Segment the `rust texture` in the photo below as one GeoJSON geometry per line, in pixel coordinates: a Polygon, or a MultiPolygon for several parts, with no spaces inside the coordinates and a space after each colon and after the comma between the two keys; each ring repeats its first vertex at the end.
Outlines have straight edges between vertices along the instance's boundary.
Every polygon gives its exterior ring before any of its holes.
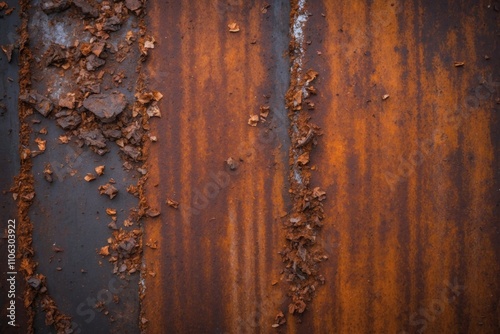
{"type": "MultiPolygon", "coordinates": [[[[34,252],[32,244],[32,233],[33,225],[29,218],[28,211],[32,202],[33,184],[33,177],[31,173],[32,163],[26,152],[26,147],[29,145],[30,135],[29,125],[27,123],[27,119],[29,112],[19,100],[18,106],[19,124],[19,154],[21,159],[20,164],[20,173],[14,180],[14,185],[11,191],[21,196],[17,203],[18,215],[17,245],[18,251],[17,259],[19,262],[19,271],[24,279],[20,279],[20,291],[23,295],[23,304],[26,314],[26,323],[20,327],[28,333],[33,333],[33,320],[34,316],[33,305],[36,293],[29,286],[27,282],[28,278],[32,276],[37,264],[33,258],[34,252]]],[[[25,15],[21,17],[21,23],[19,47],[19,91],[21,94],[29,88],[30,84],[30,76],[29,65],[32,58],[28,46],[28,17],[25,15]]],[[[20,13],[26,13],[29,7],[28,1],[22,1],[20,13]]]]}
{"type": "Polygon", "coordinates": [[[269,2],[233,0],[134,1],[23,1],[19,5],[21,25],[18,47],[2,46],[3,55],[19,63],[19,174],[8,195],[17,199],[19,274],[22,332],[214,333],[500,333],[500,61],[499,36],[500,4],[486,1],[371,1],[281,0],[269,2]],[[63,48],[50,41],[68,37],[63,48]]]}
{"type": "MultiPolygon", "coordinates": [[[[153,3],[148,25],[158,34],[160,51],[147,65],[150,77],[166,94],[161,104],[164,115],[155,129],[160,141],[151,146],[149,183],[145,194],[163,214],[145,225],[145,249],[146,287],[143,310],[146,331],[270,332],[277,310],[284,311],[287,322],[276,330],[289,333],[448,332],[498,332],[499,293],[498,174],[498,107],[499,89],[498,10],[484,2],[472,5],[465,2],[423,2],[307,1],[303,68],[318,71],[317,95],[309,98],[315,109],[307,110],[313,123],[322,128],[318,146],[310,153],[311,185],[320,185],[329,198],[324,202],[324,226],[316,241],[323,246],[329,258],[320,268],[326,281],[301,316],[287,316],[287,283],[280,280],[281,265],[275,254],[284,247],[285,233],[278,223],[293,203],[288,203],[288,162],[279,143],[271,142],[249,159],[237,151],[238,144],[248,142],[259,148],[255,138],[266,126],[248,127],[246,119],[265,103],[260,94],[275,95],[276,79],[268,70],[277,60],[264,56],[272,47],[266,42],[275,32],[258,11],[261,4],[233,2],[224,5],[185,1],[175,4],[153,3]],[[211,177],[222,170],[230,174],[226,185],[211,177]],[[239,163],[234,177],[225,162],[230,156],[239,163]],[[165,203],[170,199],[180,203],[177,209],[165,203]]],[[[288,130],[287,121],[278,125],[288,130]]]]}
{"type": "Polygon", "coordinates": [[[500,51],[498,47],[498,11],[485,0],[475,3],[430,1],[414,2],[308,1],[306,8],[311,15],[305,27],[306,51],[305,64],[319,72],[317,81],[318,95],[312,98],[320,112],[312,114],[312,121],[322,127],[321,144],[311,153],[311,161],[317,161],[318,170],[312,176],[312,181],[325,187],[328,197],[325,207],[325,224],[321,235],[330,259],[322,265],[326,281],[300,324],[288,321],[289,332],[342,333],[492,333],[500,330],[499,255],[499,145],[500,51]]]}
{"type": "Polygon", "coordinates": [[[285,239],[280,219],[288,211],[288,149],[287,118],[283,99],[288,86],[288,59],[283,56],[288,47],[289,3],[277,2],[267,8],[260,2],[231,1],[227,2],[200,1],[162,2],[149,2],[149,29],[154,32],[158,44],[146,67],[149,73],[151,87],[165,94],[160,103],[162,119],[152,126],[152,134],[158,136],[158,142],[151,144],[148,162],[149,177],[145,191],[151,207],[161,211],[161,215],[146,222],[144,239],[145,249],[145,295],[143,302],[145,329],[148,333],[172,332],[179,333],[221,332],[240,333],[257,330],[270,331],[277,310],[288,305],[280,274],[283,267],[279,254],[285,239]],[[259,120],[261,106],[271,109],[265,121],[259,120]],[[250,115],[258,115],[255,127],[248,124],[250,115]],[[169,199],[180,203],[177,209],[165,203],[169,199]]]}
{"type": "MultiPolygon", "coordinates": [[[[324,216],[323,201],[326,197],[326,193],[318,186],[311,185],[311,171],[317,169],[310,160],[311,153],[318,144],[318,137],[321,133],[321,129],[310,121],[311,111],[316,109],[310,97],[317,94],[317,89],[313,85],[318,75],[316,71],[303,69],[305,41],[303,31],[308,15],[303,2],[293,0],[290,17],[290,43],[289,47],[290,65],[290,86],[286,95],[286,105],[290,122],[289,129],[290,144],[289,163],[289,183],[292,206],[290,214],[285,217],[283,221],[287,231],[286,236],[287,243],[281,253],[285,267],[282,277],[289,283],[289,295],[291,299],[288,309],[289,314],[302,314],[315,294],[318,286],[325,283],[325,279],[318,269],[320,263],[328,258],[324,252],[322,245],[317,243],[318,236],[322,228],[324,216]]],[[[281,310],[276,317],[274,328],[284,324],[286,320],[281,310]]]]}
{"type": "MultiPolygon", "coordinates": [[[[18,114],[19,76],[27,73],[20,71],[25,60],[20,54],[19,49],[24,47],[24,40],[20,41],[14,30],[24,24],[20,15],[22,5],[17,1],[8,1],[3,4],[3,8],[0,12],[0,24],[6,33],[2,33],[0,37],[1,52],[0,61],[0,140],[1,145],[0,150],[1,169],[0,182],[2,201],[0,208],[2,238],[0,242],[0,264],[2,271],[0,278],[0,304],[2,308],[0,312],[0,332],[6,333],[13,328],[7,323],[13,319],[6,316],[11,314],[7,309],[10,305],[11,295],[11,287],[6,280],[12,276],[6,272],[13,272],[8,270],[8,238],[7,233],[8,227],[12,228],[12,224],[8,224],[8,220],[15,220],[15,226],[22,237],[30,232],[30,224],[22,224],[19,218],[25,214],[13,199],[14,193],[9,191],[13,185],[15,189],[19,188],[14,180],[15,175],[19,174],[21,167],[19,145],[20,140],[26,140],[21,134],[18,114]]],[[[27,287],[20,271],[16,276],[15,299],[15,305],[16,309],[15,320],[19,332],[28,332],[31,317],[29,310],[24,308],[24,293],[27,287]]],[[[16,264],[19,265],[22,254],[30,254],[29,242],[21,244],[18,237],[17,242],[17,252],[16,264]]],[[[25,204],[25,199],[21,198],[20,203],[25,204]]],[[[29,188],[24,188],[27,192],[22,194],[28,193],[29,188]]]]}
{"type": "Polygon", "coordinates": [[[138,77],[142,62],[154,46],[140,21],[144,11],[143,2],[119,1],[98,3],[33,1],[22,5],[21,55],[19,120],[21,124],[20,143],[21,171],[12,190],[19,208],[19,271],[23,273],[25,305],[30,318],[24,322],[27,332],[81,333],[97,329],[107,332],[138,332],[139,300],[137,290],[142,252],[140,218],[144,213],[139,200],[145,171],[141,169],[142,147],[147,136],[149,113],[146,108],[162,95],[147,92],[138,77]]]}

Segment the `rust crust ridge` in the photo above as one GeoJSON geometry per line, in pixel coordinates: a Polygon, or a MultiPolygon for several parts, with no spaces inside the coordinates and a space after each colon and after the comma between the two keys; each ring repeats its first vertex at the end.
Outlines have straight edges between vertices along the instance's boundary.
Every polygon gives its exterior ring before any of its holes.
{"type": "MultiPolygon", "coordinates": [[[[18,104],[20,128],[20,155],[21,159],[20,174],[14,179],[15,183],[10,192],[17,195],[17,204],[19,221],[18,230],[18,252],[17,256],[20,264],[19,269],[24,279],[22,290],[24,294],[24,306],[28,315],[27,332],[33,334],[34,306],[36,298],[40,295],[40,302],[45,315],[46,324],[54,327],[58,333],[68,332],[71,328],[71,318],[59,311],[53,299],[47,291],[45,276],[36,272],[37,264],[34,258],[34,251],[32,241],[32,235],[33,225],[29,217],[29,209],[35,195],[34,190],[34,181],[32,170],[31,152],[28,148],[30,143],[30,134],[31,130],[27,119],[33,112],[31,108],[19,100],[18,104]]],[[[30,6],[28,0],[23,0],[20,4],[21,8],[20,13],[21,18],[20,39],[19,45],[20,55],[19,83],[20,87],[20,94],[25,94],[29,91],[31,83],[30,70],[30,64],[32,60],[32,55],[28,45],[29,40],[28,33],[28,10],[30,6]]]]}
{"type": "MultiPolygon", "coordinates": [[[[303,28],[308,16],[305,7],[306,0],[292,0],[291,5],[289,54],[291,66],[290,86],[285,98],[290,124],[289,134],[291,142],[289,156],[289,177],[292,206],[291,212],[286,216],[283,223],[286,229],[286,245],[280,253],[285,267],[282,278],[289,283],[288,295],[291,300],[287,310],[291,314],[301,314],[306,310],[307,304],[312,301],[317,287],[325,283],[325,278],[319,273],[319,263],[327,259],[322,246],[316,242],[324,219],[323,201],[326,197],[326,193],[319,187],[311,185],[311,172],[316,168],[310,164],[310,154],[318,143],[318,138],[321,134],[320,128],[312,123],[310,113],[316,106],[309,98],[316,93],[316,89],[312,84],[319,75],[315,70],[303,70],[304,42],[303,28]]],[[[272,327],[277,327],[285,323],[284,313],[280,312],[276,317],[276,322],[272,327]]]]}

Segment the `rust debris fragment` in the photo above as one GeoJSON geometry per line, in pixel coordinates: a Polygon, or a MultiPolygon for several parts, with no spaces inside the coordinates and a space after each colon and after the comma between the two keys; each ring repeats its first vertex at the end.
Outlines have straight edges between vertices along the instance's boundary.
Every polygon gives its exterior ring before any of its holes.
{"type": "Polygon", "coordinates": [[[175,209],[177,209],[179,205],[179,202],[172,199],[168,198],[166,202],[169,206],[175,209]]]}
{"type": "Polygon", "coordinates": [[[118,191],[111,183],[106,183],[108,184],[100,185],[98,189],[100,194],[109,196],[110,199],[112,199],[117,195],[118,191]]]}
{"type": "Polygon", "coordinates": [[[233,22],[229,24],[228,23],[229,32],[234,33],[236,33],[240,31],[240,28],[238,24],[234,22],[233,22]]]}
{"type": "MultiPolygon", "coordinates": [[[[311,69],[306,71],[302,68],[304,52],[303,46],[304,38],[302,29],[307,19],[307,13],[304,5],[305,1],[299,1],[293,0],[291,15],[291,38],[289,52],[291,67],[291,77],[290,86],[285,98],[290,122],[290,128],[289,133],[291,141],[289,156],[289,173],[290,193],[292,200],[292,210],[283,219],[283,223],[286,229],[286,240],[284,248],[280,253],[284,264],[284,268],[281,279],[288,282],[288,294],[290,301],[287,310],[289,314],[301,314],[306,311],[308,303],[312,301],[318,286],[324,283],[324,279],[319,270],[319,263],[327,259],[322,246],[317,243],[317,236],[321,230],[324,218],[323,201],[326,197],[326,193],[319,186],[313,187],[311,183],[311,173],[314,169],[310,167],[310,154],[318,144],[318,138],[321,134],[321,129],[311,122],[311,116],[308,111],[314,108],[314,103],[310,101],[311,96],[317,93],[317,89],[311,85],[319,76],[318,72],[311,69]]],[[[277,328],[286,322],[282,311],[276,316],[275,323],[271,326],[277,328]]]]}

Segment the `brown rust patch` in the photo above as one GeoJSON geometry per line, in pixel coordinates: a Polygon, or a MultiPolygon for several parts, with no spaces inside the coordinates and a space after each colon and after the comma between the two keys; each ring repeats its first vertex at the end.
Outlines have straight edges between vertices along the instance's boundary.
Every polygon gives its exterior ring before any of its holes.
{"type": "Polygon", "coordinates": [[[158,136],[158,141],[150,146],[149,179],[146,185],[146,195],[152,206],[161,207],[162,216],[145,224],[145,241],[157,242],[157,249],[145,249],[145,263],[149,269],[158,273],[157,277],[146,277],[146,295],[142,303],[149,331],[194,332],[207,331],[238,332],[269,331],[274,320],[275,311],[284,300],[280,284],[271,285],[279,276],[280,261],[276,247],[284,237],[278,220],[285,210],[286,197],[286,138],[283,103],[288,78],[277,75],[287,63],[280,57],[286,48],[285,35],[277,32],[288,30],[288,11],[279,14],[279,7],[264,14],[256,4],[241,2],[214,3],[209,1],[183,1],[172,3],[152,2],[150,29],[158,32],[158,48],[162,51],[154,54],[147,66],[152,87],[161,89],[165,96],[160,105],[163,117],[151,128],[158,136]],[[271,109],[265,121],[260,120],[255,128],[247,124],[249,114],[260,114],[260,106],[269,105],[271,109]],[[173,198],[180,203],[177,210],[167,207],[166,198],[173,198]],[[227,24],[237,21],[240,31],[236,33],[228,32],[227,24]],[[228,156],[235,160],[238,166],[233,169],[227,164],[228,156]]]}
{"type": "MultiPolygon", "coordinates": [[[[35,296],[35,291],[28,286],[26,282],[36,268],[36,264],[33,259],[33,251],[31,235],[33,227],[28,215],[28,211],[31,201],[26,199],[26,194],[34,193],[33,182],[33,177],[31,173],[31,162],[26,156],[26,159],[21,160],[20,173],[16,178],[14,187],[12,191],[20,195],[17,205],[18,209],[19,225],[17,233],[18,239],[18,258],[21,264],[19,271],[23,274],[25,281],[22,289],[24,292],[24,305],[27,310],[28,320],[27,327],[28,333],[33,333],[33,326],[32,328],[34,314],[33,307],[33,303],[35,296]]],[[[27,15],[21,13],[27,13],[29,6],[29,1],[22,1],[20,14],[22,18],[20,33],[21,33],[19,46],[20,54],[20,68],[19,79],[20,93],[29,89],[30,81],[30,68],[31,54],[27,46],[28,40],[28,29],[27,31],[28,20],[27,15]]],[[[25,147],[29,147],[30,129],[26,121],[29,111],[20,101],[18,105],[20,125],[20,133],[19,137],[20,145],[20,155],[22,156],[25,147]]]]}
{"type": "Polygon", "coordinates": [[[306,58],[308,64],[319,72],[317,104],[329,112],[313,114],[312,121],[321,125],[325,140],[311,154],[311,159],[321,159],[311,180],[325,186],[330,201],[325,206],[325,220],[335,228],[323,228],[322,237],[330,259],[322,266],[327,278],[332,278],[332,284],[326,284],[317,295],[310,312],[304,316],[302,324],[296,324],[296,333],[312,327],[314,332],[469,332],[498,331],[497,310],[500,290],[495,278],[499,271],[497,232],[493,233],[498,192],[493,195],[498,162],[493,153],[498,143],[489,130],[498,122],[492,109],[498,89],[487,95],[488,73],[496,73],[497,64],[483,58],[483,54],[498,54],[498,47],[493,44],[498,16],[485,2],[475,5],[435,2],[405,4],[349,2],[309,2],[310,16],[305,34],[311,41],[306,58]],[[454,60],[465,60],[464,67],[454,67],[454,60]],[[475,100],[475,89],[485,97],[475,100]],[[467,107],[467,101],[481,103],[467,107]]]}

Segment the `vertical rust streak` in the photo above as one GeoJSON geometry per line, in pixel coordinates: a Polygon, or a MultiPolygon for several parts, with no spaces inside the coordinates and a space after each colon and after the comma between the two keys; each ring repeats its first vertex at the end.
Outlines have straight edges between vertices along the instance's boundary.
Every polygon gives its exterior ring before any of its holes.
{"type": "MultiPolygon", "coordinates": [[[[155,147],[159,165],[150,167],[157,170],[163,191],[151,191],[148,196],[159,196],[166,212],[160,216],[162,229],[151,229],[165,246],[160,257],[167,260],[160,266],[164,280],[154,281],[164,298],[146,295],[153,300],[144,304],[152,306],[154,301],[175,302],[166,309],[152,310],[160,315],[159,325],[150,323],[150,330],[165,330],[176,332],[224,331],[231,332],[264,332],[272,324],[267,310],[275,309],[275,303],[264,303],[270,291],[279,298],[278,287],[272,288],[270,284],[278,275],[264,272],[270,262],[275,261],[264,244],[264,234],[275,233],[274,216],[276,206],[283,202],[282,193],[276,190],[283,187],[283,183],[276,184],[274,175],[277,171],[264,167],[270,164],[275,142],[259,142],[259,134],[267,129],[268,124],[260,123],[255,129],[247,124],[249,114],[258,112],[260,104],[264,104],[261,91],[273,92],[272,72],[265,65],[268,59],[262,56],[263,51],[272,50],[271,38],[259,40],[256,45],[250,44],[252,37],[265,36],[269,33],[263,30],[262,22],[265,18],[255,4],[233,1],[225,3],[183,1],[181,5],[159,3],[159,9],[152,20],[159,23],[159,32],[167,36],[180,35],[158,44],[159,53],[169,60],[157,68],[166,68],[167,73],[181,69],[179,74],[161,82],[164,87],[167,112],[157,130],[168,129],[172,132],[166,138],[160,137],[155,147]],[[179,211],[164,206],[164,195],[176,193],[180,202],[179,211]],[[230,156],[238,162],[237,171],[230,171],[225,161],[230,156]],[[239,33],[229,33],[227,25],[234,21],[241,26],[239,33]],[[281,195],[277,198],[266,201],[268,189],[281,195]],[[159,13],[169,11],[168,19],[164,22],[159,13]],[[176,90],[182,90],[183,94],[176,95],[176,90]]],[[[159,75],[154,69],[150,72],[153,79],[159,75]]],[[[156,253],[148,252],[151,258],[156,253]]],[[[267,26],[273,28],[271,21],[267,26]]]]}

